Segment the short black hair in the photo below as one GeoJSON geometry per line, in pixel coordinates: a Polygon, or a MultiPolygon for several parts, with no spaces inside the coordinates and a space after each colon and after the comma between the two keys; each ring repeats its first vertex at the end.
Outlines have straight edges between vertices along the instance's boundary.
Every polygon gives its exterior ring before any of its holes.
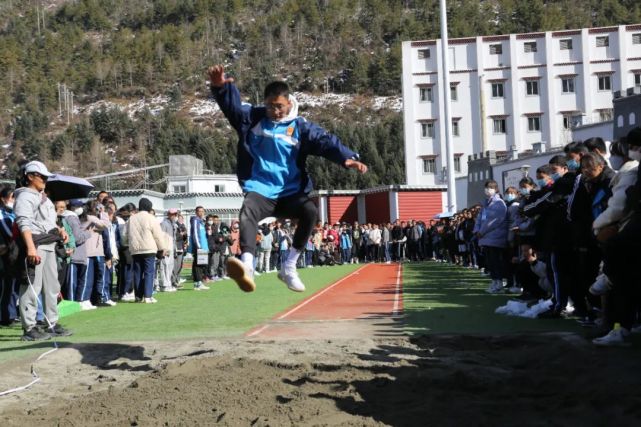
{"type": "MultiPolygon", "coordinates": [[[[519,182],[519,186],[527,185],[534,186],[536,185],[531,177],[523,177],[519,182]]],[[[538,170],[537,171],[538,173],[538,170]]]]}
{"type": "Polygon", "coordinates": [[[556,166],[567,167],[567,161],[565,156],[561,155],[555,155],[549,160],[548,164],[556,166]]]}
{"type": "Polygon", "coordinates": [[[564,147],[564,152],[570,154],[568,153],[577,154],[585,154],[589,152],[590,151],[587,146],[583,143],[581,142],[571,142],[564,147]]]}
{"type": "Polygon", "coordinates": [[[270,83],[265,87],[264,94],[264,98],[266,99],[270,97],[276,97],[281,96],[288,97],[290,90],[288,84],[282,81],[275,81],[270,83]]]}
{"type": "Polygon", "coordinates": [[[607,151],[606,145],[603,139],[599,137],[594,137],[588,139],[584,141],[584,144],[590,152],[594,152],[596,150],[600,151],[602,153],[606,153],[607,151]]]}
{"type": "Polygon", "coordinates": [[[543,165],[538,168],[537,167],[536,173],[538,174],[542,174],[546,175],[551,176],[554,174],[554,170],[552,168],[550,164],[546,164],[548,165],[543,165]]]}
{"type": "Polygon", "coordinates": [[[486,181],[484,185],[485,188],[492,188],[497,190],[498,188],[498,184],[495,180],[491,179],[490,179],[486,181]]]}
{"type": "Polygon", "coordinates": [[[626,141],[628,145],[639,146],[641,146],[641,127],[636,127],[629,132],[626,137],[627,141],[626,141]]]}
{"type": "Polygon", "coordinates": [[[622,137],[617,141],[613,142],[610,146],[610,151],[611,155],[616,155],[624,157],[628,157],[629,151],[627,143],[627,139],[626,137],[622,137]]]}

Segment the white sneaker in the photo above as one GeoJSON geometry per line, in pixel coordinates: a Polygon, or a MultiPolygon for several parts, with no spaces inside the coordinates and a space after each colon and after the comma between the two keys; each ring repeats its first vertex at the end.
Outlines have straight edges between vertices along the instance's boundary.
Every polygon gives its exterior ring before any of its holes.
{"type": "Polygon", "coordinates": [[[183,278],[180,278],[179,281],[180,284],[185,283],[187,280],[183,278]]]}
{"type": "Polygon", "coordinates": [[[142,303],[149,304],[153,304],[157,303],[157,300],[155,298],[151,297],[145,297],[142,301],[142,303]]]}
{"type": "Polygon", "coordinates": [[[630,333],[626,328],[621,327],[611,330],[608,334],[603,337],[597,338],[592,341],[595,345],[603,347],[626,347],[631,345],[629,341],[629,337],[630,333]]]}
{"type": "Polygon", "coordinates": [[[164,287],[160,289],[160,292],[166,293],[169,292],[169,293],[173,292],[177,292],[177,289],[173,287],[164,287]]]}
{"type": "Polygon", "coordinates": [[[611,288],[611,284],[609,280],[605,274],[601,273],[597,277],[594,283],[590,286],[589,291],[592,295],[599,296],[607,294],[611,288]]]}
{"type": "Polygon", "coordinates": [[[123,295],[120,299],[121,302],[131,302],[135,301],[135,296],[133,292],[131,292],[123,295]]]}
{"type": "Polygon", "coordinates": [[[197,291],[205,290],[209,290],[210,288],[201,282],[200,284],[194,284],[194,290],[197,291]]]}
{"type": "Polygon", "coordinates": [[[261,273],[260,273],[256,271],[254,271],[253,274],[255,276],[261,276],[261,273]]]}
{"type": "Polygon", "coordinates": [[[290,290],[297,292],[301,292],[305,291],[305,286],[300,279],[300,278],[296,269],[288,269],[282,268],[278,273],[278,278],[285,283],[290,290]]]}
{"type": "Polygon", "coordinates": [[[502,293],[503,291],[503,284],[501,280],[493,280],[487,290],[488,293],[495,294],[502,293]]]}
{"type": "Polygon", "coordinates": [[[246,292],[253,292],[256,287],[253,277],[254,273],[253,268],[234,257],[230,257],[227,259],[226,266],[228,275],[236,282],[240,289],[246,292]]]}
{"type": "Polygon", "coordinates": [[[84,300],[86,301],[81,301],[79,304],[82,311],[93,310],[98,308],[92,304],[91,304],[90,300],[84,300]]]}
{"type": "Polygon", "coordinates": [[[116,306],[117,304],[117,303],[110,299],[109,300],[102,302],[98,305],[105,307],[109,306],[110,307],[116,306]]]}
{"type": "Polygon", "coordinates": [[[508,293],[513,294],[521,294],[522,292],[522,288],[517,286],[513,286],[507,289],[508,293]]]}

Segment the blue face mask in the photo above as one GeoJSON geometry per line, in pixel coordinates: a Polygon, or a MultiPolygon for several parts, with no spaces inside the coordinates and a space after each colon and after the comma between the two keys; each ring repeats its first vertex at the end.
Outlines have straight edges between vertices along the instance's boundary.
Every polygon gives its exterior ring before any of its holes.
{"type": "Polygon", "coordinates": [[[551,179],[555,182],[561,178],[561,175],[557,172],[558,173],[554,173],[551,177],[551,179]]]}
{"type": "Polygon", "coordinates": [[[568,169],[574,171],[579,169],[580,167],[579,163],[575,160],[574,159],[570,159],[567,163],[567,165],[568,169]]]}
{"type": "Polygon", "coordinates": [[[547,186],[547,180],[543,179],[537,179],[536,181],[537,185],[539,188],[543,188],[547,186]]]}
{"type": "Polygon", "coordinates": [[[521,195],[526,196],[530,194],[530,189],[526,188],[520,188],[519,191],[521,195]]]}
{"type": "Polygon", "coordinates": [[[511,202],[515,200],[516,199],[516,195],[512,193],[510,193],[506,195],[506,201],[511,202]]]}

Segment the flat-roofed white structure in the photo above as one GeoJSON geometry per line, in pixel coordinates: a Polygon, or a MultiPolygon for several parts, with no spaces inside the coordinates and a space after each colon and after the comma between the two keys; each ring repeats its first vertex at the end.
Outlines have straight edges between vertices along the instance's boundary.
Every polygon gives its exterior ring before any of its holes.
{"type": "MultiPolygon", "coordinates": [[[[612,92],[641,84],[641,24],[633,25],[549,32],[449,39],[451,105],[456,176],[467,176],[467,155],[494,150],[499,156],[514,158],[523,152],[540,151],[564,145],[571,140],[573,126],[612,120],[612,92]]],[[[442,124],[444,114],[440,39],[423,41],[408,41],[403,43],[403,89],[406,183],[410,185],[436,185],[446,183],[445,128],[442,124]]]]}

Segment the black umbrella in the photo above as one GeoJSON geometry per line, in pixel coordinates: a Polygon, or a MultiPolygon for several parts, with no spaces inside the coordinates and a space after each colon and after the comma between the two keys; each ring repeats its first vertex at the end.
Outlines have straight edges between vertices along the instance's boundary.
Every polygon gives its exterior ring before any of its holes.
{"type": "Polygon", "coordinates": [[[90,191],[94,190],[94,186],[88,181],[82,178],[81,178],[59,174],[55,174],[48,179],[46,185],[46,191],[49,195],[49,198],[53,201],[67,200],[87,197],[90,191]]]}

